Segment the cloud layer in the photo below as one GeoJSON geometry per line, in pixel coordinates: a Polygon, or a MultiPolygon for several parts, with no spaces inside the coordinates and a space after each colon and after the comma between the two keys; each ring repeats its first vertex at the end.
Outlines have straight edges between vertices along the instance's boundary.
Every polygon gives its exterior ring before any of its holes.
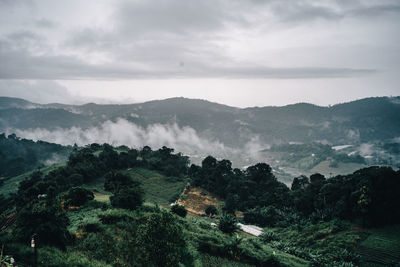
{"type": "Polygon", "coordinates": [[[4,27],[0,32],[0,79],[154,79],[177,78],[238,78],[242,79],[269,78],[316,78],[349,77],[373,74],[380,66],[362,64],[361,58],[354,58],[354,64],[331,64],[336,55],[328,54],[316,58],[312,52],[328,44],[342,46],[362,45],[372,41],[385,44],[400,39],[391,34],[399,25],[400,4],[396,1],[317,1],[307,0],[285,1],[230,0],[180,1],[176,0],[122,1],[70,1],[67,6],[61,3],[58,7],[49,1],[3,1],[1,14],[4,27]],[[299,62],[285,56],[285,50],[294,47],[307,47],[307,57],[299,62]],[[381,28],[386,30],[385,38],[379,38],[381,28]],[[11,18],[10,13],[16,14],[11,18]]]}
{"type": "Polygon", "coordinates": [[[115,122],[107,121],[97,127],[93,127],[88,129],[83,129],[78,127],[74,127],[66,129],[49,130],[39,128],[26,130],[10,129],[6,132],[14,132],[21,137],[34,140],[40,140],[67,145],[72,145],[76,144],[82,146],[93,143],[108,143],[116,146],[125,145],[136,148],[140,148],[146,145],[148,145],[155,149],[164,146],[164,145],[189,154],[208,154],[223,155],[228,149],[221,142],[209,140],[199,137],[195,130],[189,127],[185,127],[181,128],[176,124],[169,125],[153,124],[145,128],[139,126],[124,119],[119,119],[115,122]]]}

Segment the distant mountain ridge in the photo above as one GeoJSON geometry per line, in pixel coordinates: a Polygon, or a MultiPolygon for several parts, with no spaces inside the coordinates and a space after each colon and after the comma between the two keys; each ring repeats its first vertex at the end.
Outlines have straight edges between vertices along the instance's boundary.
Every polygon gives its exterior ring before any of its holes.
{"type": "Polygon", "coordinates": [[[113,121],[122,118],[143,127],[153,124],[168,124],[175,123],[181,127],[187,126],[193,128],[202,136],[207,136],[219,140],[230,147],[239,147],[255,137],[266,143],[293,142],[307,142],[320,141],[335,144],[368,142],[379,140],[389,140],[400,137],[400,97],[385,97],[367,98],[327,107],[304,103],[295,104],[279,107],[272,106],[260,107],[238,108],[202,100],[181,98],[174,98],[131,104],[111,105],[96,104],[92,103],[81,105],[49,104],[36,104],[19,98],[0,97],[0,132],[9,129],[26,129],[39,128],[48,129],[77,127],[86,128],[98,125],[108,120],[113,121]]]}

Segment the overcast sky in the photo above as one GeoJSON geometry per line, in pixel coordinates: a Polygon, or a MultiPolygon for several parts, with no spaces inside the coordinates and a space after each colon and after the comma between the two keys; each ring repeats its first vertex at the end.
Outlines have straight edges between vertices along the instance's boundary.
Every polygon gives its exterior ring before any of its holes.
{"type": "Polygon", "coordinates": [[[61,1],[47,0],[0,0],[0,95],[21,97],[37,102],[81,103],[90,101],[102,103],[117,102],[137,102],[179,96],[204,99],[240,107],[272,105],[282,105],[298,102],[309,102],[321,105],[333,104],[370,96],[381,96],[400,95],[400,0],[225,0],[145,0],[139,1],[101,0],[86,1],[76,0],[61,1]]]}

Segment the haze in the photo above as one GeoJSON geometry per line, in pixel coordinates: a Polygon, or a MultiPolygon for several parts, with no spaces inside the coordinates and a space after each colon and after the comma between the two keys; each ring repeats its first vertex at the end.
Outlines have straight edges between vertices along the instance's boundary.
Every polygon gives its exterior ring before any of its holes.
{"type": "Polygon", "coordinates": [[[238,107],[276,105],[283,105],[298,102],[309,102],[321,105],[335,104],[365,97],[399,95],[400,74],[400,2],[395,0],[347,0],[325,1],[298,0],[288,1],[242,1],[230,0],[180,1],[176,0],[162,1],[102,1],[0,0],[0,95],[19,97],[40,103],[56,102],[65,103],[81,103],[85,102],[114,103],[140,102],[149,100],[180,96],[205,99],[238,107]]]}

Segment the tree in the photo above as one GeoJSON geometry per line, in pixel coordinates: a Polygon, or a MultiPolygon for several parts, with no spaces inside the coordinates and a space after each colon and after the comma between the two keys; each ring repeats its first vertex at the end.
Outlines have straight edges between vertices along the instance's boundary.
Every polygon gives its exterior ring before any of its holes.
{"type": "Polygon", "coordinates": [[[263,227],[268,226],[272,227],[276,225],[277,223],[283,219],[276,208],[273,206],[267,206],[269,207],[256,208],[248,210],[244,213],[244,221],[247,223],[253,224],[257,224],[263,226],[263,227]]]}
{"type": "Polygon", "coordinates": [[[237,221],[236,217],[234,215],[230,214],[223,214],[220,218],[218,225],[218,227],[222,232],[226,233],[231,234],[237,231],[238,230],[237,221]]]}
{"type": "Polygon", "coordinates": [[[78,206],[80,206],[86,203],[87,201],[95,199],[92,191],[79,187],[72,187],[65,196],[66,202],[67,205],[78,206]]]}
{"type": "Polygon", "coordinates": [[[143,202],[144,196],[144,191],[138,186],[136,187],[132,187],[124,188],[114,193],[114,195],[110,197],[110,201],[112,206],[118,208],[130,209],[133,210],[140,206],[143,202]]]}
{"type": "Polygon", "coordinates": [[[187,214],[187,211],[185,207],[181,205],[176,204],[171,207],[171,212],[172,212],[178,215],[179,216],[184,218],[187,214]]]}
{"type": "Polygon", "coordinates": [[[113,193],[118,191],[123,188],[139,186],[141,184],[137,181],[135,181],[131,179],[132,178],[128,176],[118,172],[110,172],[105,175],[105,179],[104,188],[107,191],[113,192],[113,193]]]}
{"type": "Polygon", "coordinates": [[[60,203],[46,200],[41,200],[30,203],[19,211],[16,223],[17,236],[20,241],[24,242],[28,242],[33,234],[36,233],[38,237],[39,244],[53,245],[62,248],[64,248],[67,242],[69,236],[67,228],[69,221],[68,217],[62,209],[60,203]]]}
{"type": "Polygon", "coordinates": [[[208,215],[210,217],[218,214],[218,211],[216,207],[212,205],[209,205],[205,210],[206,215],[208,215]]]}
{"type": "Polygon", "coordinates": [[[137,237],[135,240],[135,248],[137,249],[136,260],[144,266],[177,266],[180,264],[187,266],[191,265],[193,258],[188,251],[183,230],[172,214],[162,210],[160,213],[154,213],[149,216],[144,223],[139,226],[137,232],[137,237]]]}
{"type": "Polygon", "coordinates": [[[224,208],[223,208],[225,212],[233,214],[238,207],[240,200],[239,196],[236,194],[229,194],[227,198],[225,199],[224,208]]]}

